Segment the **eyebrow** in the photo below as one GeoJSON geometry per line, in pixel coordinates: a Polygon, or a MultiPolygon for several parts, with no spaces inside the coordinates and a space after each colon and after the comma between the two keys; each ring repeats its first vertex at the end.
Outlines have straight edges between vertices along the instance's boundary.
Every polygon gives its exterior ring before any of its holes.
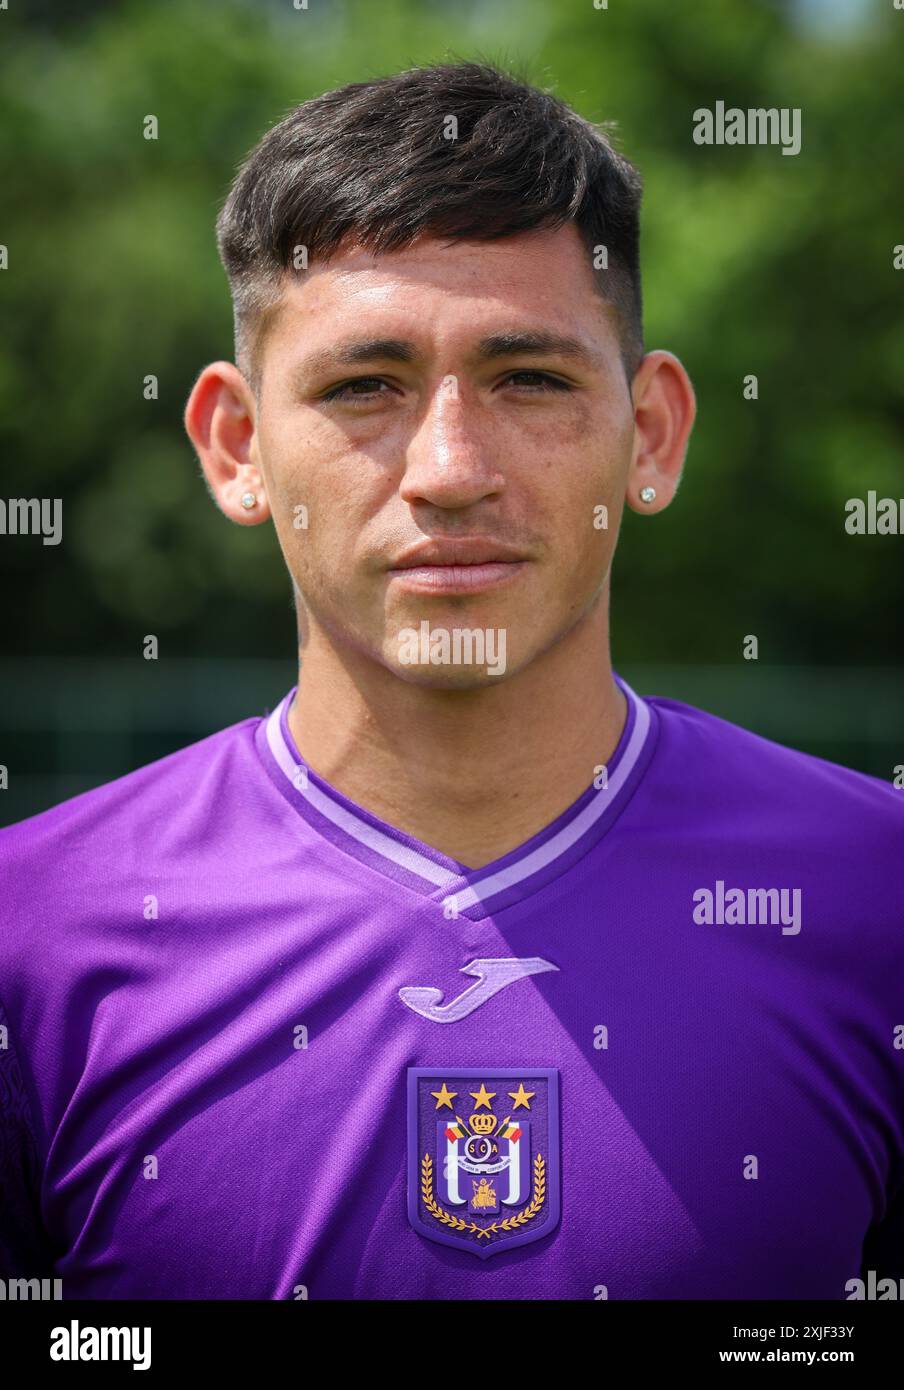
{"type": "MultiPolygon", "coordinates": [[[[481,362],[517,355],[552,355],[568,358],[587,366],[599,365],[599,356],[580,339],[543,330],[522,330],[495,334],[484,338],[478,344],[475,356],[481,362]]],[[[314,353],[301,361],[300,368],[306,373],[316,373],[346,366],[352,366],[388,360],[409,363],[417,358],[416,345],[407,340],[387,338],[345,340],[329,349],[314,353]]]]}

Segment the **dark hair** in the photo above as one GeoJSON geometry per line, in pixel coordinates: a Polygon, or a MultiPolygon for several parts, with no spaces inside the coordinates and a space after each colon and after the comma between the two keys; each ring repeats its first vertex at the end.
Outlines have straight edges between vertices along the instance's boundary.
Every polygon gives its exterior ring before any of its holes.
{"type": "Polygon", "coordinates": [[[301,103],[263,137],[241,167],[217,221],[218,246],[233,296],[237,363],[252,379],[256,376],[258,347],[268,314],[278,301],[280,284],[300,246],[307,249],[308,260],[327,259],[347,237],[374,253],[404,248],[419,234],[484,241],[574,220],[592,259],[596,248],[605,247],[609,268],[594,271],[599,292],[617,311],[623,360],[629,380],[643,355],[639,249],[640,175],[612,146],[605,126],[591,124],[556,97],[488,64],[465,61],[415,68],[387,77],[348,85],[301,103]],[[451,116],[457,118],[456,138],[446,138],[451,116]]]}

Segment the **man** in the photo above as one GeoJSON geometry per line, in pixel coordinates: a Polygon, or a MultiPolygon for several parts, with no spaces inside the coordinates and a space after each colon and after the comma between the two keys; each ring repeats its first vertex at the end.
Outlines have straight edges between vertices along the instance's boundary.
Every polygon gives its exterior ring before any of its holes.
{"type": "Polygon", "coordinates": [[[69,1298],[845,1298],[869,1247],[891,1260],[904,1178],[904,963],[900,879],[904,807],[892,786],[780,747],[681,703],[639,697],[610,669],[609,576],[624,503],[652,519],[675,495],[696,407],[687,373],[671,353],[642,349],[638,255],[639,176],[598,131],[552,97],[487,66],[462,62],[353,85],[303,104],[266,135],[240,171],[217,225],[236,310],[236,359],[203,369],[184,414],[213,499],[238,524],[273,522],[293,584],[299,622],[300,680],[275,708],[3,833],[2,943],[3,1257],[8,1268],[36,1275],[52,1262],[69,1298]]]}

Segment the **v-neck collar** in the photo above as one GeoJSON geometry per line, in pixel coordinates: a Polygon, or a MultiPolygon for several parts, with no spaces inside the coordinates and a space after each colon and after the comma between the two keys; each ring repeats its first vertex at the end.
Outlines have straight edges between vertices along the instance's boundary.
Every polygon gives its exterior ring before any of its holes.
{"type": "Polygon", "coordinates": [[[606,785],[598,789],[592,784],[560,816],[516,848],[479,868],[471,869],[391,825],[344,796],[303,763],[289,729],[288,715],[297,687],[292,688],[270,715],[260,721],[255,734],[258,751],[275,785],[315,832],[339,849],[439,905],[448,919],[463,915],[478,921],[531,895],[574,864],[611,828],[633,793],[652,755],[656,736],[657,713],[615,673],[614,678],[626,697],[628,713],[619,741],[606,766],[606,785]]]}

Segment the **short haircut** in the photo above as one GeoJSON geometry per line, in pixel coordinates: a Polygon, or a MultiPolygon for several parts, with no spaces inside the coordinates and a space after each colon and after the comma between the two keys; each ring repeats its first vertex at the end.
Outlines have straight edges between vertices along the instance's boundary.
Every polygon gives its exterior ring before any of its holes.
{"type": "Polygon", "coordinates": [[[374,254],[406,248],[421,233],[447,239],[489,240],[574,221],[587,249],[599,293],[615,310],[622,359],[629,382],[643,355],[639,245],[640,175],[609,141],[608,126],[591,124],[558,98],[488,63],[462,61],[414,68],[391,76],[350,84],[299,104],[269,130],[242,164],[217,221],[218,248],[229,279],[234,308],[236,362],[250,382],[257,383],[260,344],[286,272],[296,267],[299,247],[307,248],[307,264],[327,259],[343,244],[358,244],[374,254]]]}

